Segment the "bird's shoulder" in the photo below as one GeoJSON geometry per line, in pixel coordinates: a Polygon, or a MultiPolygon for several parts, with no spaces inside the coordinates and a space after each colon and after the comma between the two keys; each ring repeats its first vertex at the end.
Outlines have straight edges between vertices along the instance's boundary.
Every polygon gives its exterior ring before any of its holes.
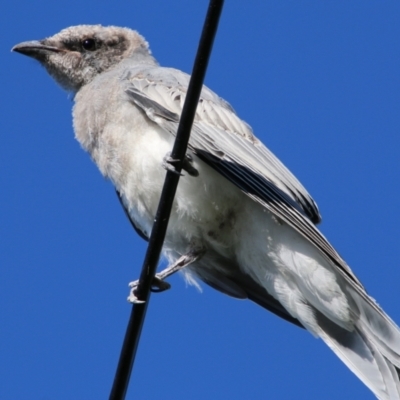
{"type": "MultiPolygon", "coordinates": [[[[150,65],[147,66],[141,65],[129,68],[123,74],[122,79],[125,83],[126,90],[133,91],[147,97],[170,112],[174,113],[179,116],[182,110],[190,80],[190,75],[180,70],[172,68],[150,65]]],[[[251,127],[246,122],[239,118],[231,104],[204,85],[202,89],[195,117],[195,123],[205,124],[222,130],[230,134],[238,135],[253,144],[262,144],[254,134],[251,127]]]]}

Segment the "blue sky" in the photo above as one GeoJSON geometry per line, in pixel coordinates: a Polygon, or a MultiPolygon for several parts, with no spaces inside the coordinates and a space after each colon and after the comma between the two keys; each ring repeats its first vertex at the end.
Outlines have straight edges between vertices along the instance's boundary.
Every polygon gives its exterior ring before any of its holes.
{"type": "MultiPolygon", "coordinates": [[[[70,99],[33,60],[8,52],[15,43],[49,36],[68,26],[95,23],[133,27],[146,37],[158,62],[190,72],[208,1],[135,1],[105,2],[62,0],[56,2],[19,0],[3,4],[0,16],[1,83],[0,210],[0,361],[0,399],[101,399],[108,398],[130,310],[127,283],[138,277],[146,244],[133,232],[119,205],[110,183],[104,180],[73,137],[70,99]]],[[[229,101],[273,152],[296,174],[318,203],[323,219],[321,230],[344,257],[372,295],[396,322],[400,323],[400,269],[398,257],[400,230],[400,213],[397,206],[400,193],[398,150],[400,145],[400,2],[391,1],[247,1],[226,1],[205,84],[229,101]]],[[[249,302],[234,300],[204,286],[201,294],[178,277],[171,278],[172,291],[152,296],[127,399],[314,399],[373,398],[371,394],[320,341],[249,302]]]]}

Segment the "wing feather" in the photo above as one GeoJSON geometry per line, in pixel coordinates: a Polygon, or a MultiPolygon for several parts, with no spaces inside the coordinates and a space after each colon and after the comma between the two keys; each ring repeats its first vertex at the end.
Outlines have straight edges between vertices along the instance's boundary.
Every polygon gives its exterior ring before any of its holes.
{"type": "MultiPolygon", "coordinates": [[[[250,127],[238,118],[230,105],[205,86],[202,91],[191,133],[189,146],[194,153],[233,183],[255,201],[261,204],[278,218],[294,228],[321,251],[321,253],[335,264],[339,272],[352,287],[377,310],[381,312],[380,308],[369,300],[369,298],[360,282],[345,262],[313,224],[320,221],[320,215],[316,204],[307,191],[276,157],[254,136],[250,127]]],[[[189,79],[188,75],[178,70],[157,67],[153,69],[148,67],[133,68],[125,78],[127,94],[132,102],[144,111],[150,119],[173,135],[176,133],[189,79]]]]}

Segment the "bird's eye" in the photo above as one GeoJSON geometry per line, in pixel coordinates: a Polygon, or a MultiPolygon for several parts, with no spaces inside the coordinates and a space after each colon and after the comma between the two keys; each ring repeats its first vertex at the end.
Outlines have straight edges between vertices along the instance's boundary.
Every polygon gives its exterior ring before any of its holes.
{"type": "Polygon", "coordinates": [[[96,43],[94,39],[89,38],[82,41],[82,45],[83,49],[88,51],[92,51],[96,50],[96,43]]]}

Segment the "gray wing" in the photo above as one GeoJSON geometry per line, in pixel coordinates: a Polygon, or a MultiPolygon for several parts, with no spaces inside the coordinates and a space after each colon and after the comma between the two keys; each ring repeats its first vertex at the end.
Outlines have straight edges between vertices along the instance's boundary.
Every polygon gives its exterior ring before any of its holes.
{"type": "MultiPolygon", "coordinates": [[[[249,168],[249,172],[254,172],[267,179],[274,187],[279,189],[293,206],[315,223],[320,222],[321,218],[316,204],[303,186],[290,172],[253,134],[249,125],[239,119],[230,105],[204,86],[198,107],[190,144],[206,157],[204,151],[216,157],[221,161],[236,162],[249,168]]],[[[175,134],[176,128],[175,124],[167,124],[167,121],[177,123],[182,109],[189,80],[189,76],[177,70],[157,67],[147,69],[145,73],[141,70],[132,70],[126,77],[128,82],[127,91],[130,96],[148,115],[150,119],[167,129],[175,128],[171,133],[175,134]]],[[[232,180],[236,179],[232,176],[232,180]]]]}
{"type": "MultiPolygon", "coordinates": [[[[196,155],[228,179],[255,201],[261,204],[279,218],[294,228],[315,246],[338,267],[338,272],[361,294],[365,294],[362,285],[344,261],[313,224],[319,222],[321,218],[316,204],[302,185],[287,169],[253,134],[251,129],[246,123],[239,119],[230,105],[207,88],[203,87],[190,138],[189,147],[196,155]]],[[[189,76],[180,71],[168,68],[141,66],[130,70],[121,78],[126,86],[126,92],[130,100],[145,112],[148,118],[175,136],[186,93],[189,76]]]]}

